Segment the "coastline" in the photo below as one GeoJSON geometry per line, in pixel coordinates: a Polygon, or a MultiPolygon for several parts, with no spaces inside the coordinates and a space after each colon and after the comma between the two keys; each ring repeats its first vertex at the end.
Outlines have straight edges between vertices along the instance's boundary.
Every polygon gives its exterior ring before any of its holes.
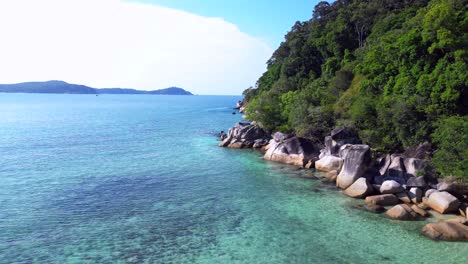
{"type": "MultiPolygon", "coordinates": [[[[417,221],[432,219],[437,221],[425,225],[420,231],[424,236],[434,240],[457,241],[463,241],[468,242],[468,203],[466,186],[455,182],[450,182],[439,179],[430,173],[429,148],[428,143],[421,144],[402,153],[390,153],[382,154],[373,152],[370,146],[362,144],[356,133],[351,130],[343,128],[334,129],[329,136],[325,137],[323,145],[297,136],[293,133],[287,134],[278,132],[271,134],[264,131],[254,120],[253,122],[239,122],[226,133],[221,133],[219,146],[237,149],[257,149],[263,152],[263,159],[295,166],[307,170],[315,170],[323,175],[322,181],[335,185],[344,195],[352,198],[364,200],[360,207],[370,212],[380,214],[387,218],[399,221],[417,221]]],[[[240,113],[244,112],[245,104],[240,100],[235,107],[240,113]]]]}

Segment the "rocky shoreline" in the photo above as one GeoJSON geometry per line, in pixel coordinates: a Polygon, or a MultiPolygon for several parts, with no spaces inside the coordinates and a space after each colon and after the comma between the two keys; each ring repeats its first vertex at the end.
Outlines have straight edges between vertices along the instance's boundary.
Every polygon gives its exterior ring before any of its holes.
{"type": "MultiPolygon", "coordinates": [[[[307,169],[313,169],[323,172],[324,177],[327,181],[335,183],[342,191],[344,195],[358,199],[364,199],[365,209],[374,212],[383,213],[386,217],[397,220],[421,220],[436,214],[446,214],[452,216],[447,220],[442,220],[438,222],[426,224],[421,230],[424,235],[435,240],[460,241],[468,241],[468,192],[465,186],[454,183],[440,181],[430,173],[428,155],[429,145],[425,143],[401,153],[387,154],[373,153],[370,146],[361,143],[356,133],[352,130],[341,128],[333,130],[329,136],[325,137],[324,143],[316,142],[291,134],[277,132],[271,135],[263,130],[256,122],[238,122],[225,134],[221,133],[219,146],[239,149],[250,148],[261,149],[264,153],[264,159],[297,166],[307,169]]],[[[244,105],[238,102],[237,109],[243,109],[244,105]]]]}

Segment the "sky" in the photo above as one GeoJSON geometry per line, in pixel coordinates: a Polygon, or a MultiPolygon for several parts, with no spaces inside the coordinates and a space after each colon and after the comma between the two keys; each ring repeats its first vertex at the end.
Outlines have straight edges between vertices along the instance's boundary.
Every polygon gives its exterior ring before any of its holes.
{"type": "Polygon", "coordinates": [[[86,85],[97,88],[131,88],[145,90],[154,90],[174,86],[181,87],[196,94],[238,95],[246,88],[253,85],[266,69],[266,62],[295,21],[309,19],[316,1],[297,0],[293,1],[267,0],[248,1],[244,0],[222,1],[218,0],[20,0],[0,0],[0,83],[14,83],[30,81],[62,80],[67,82],[86,85]]]}

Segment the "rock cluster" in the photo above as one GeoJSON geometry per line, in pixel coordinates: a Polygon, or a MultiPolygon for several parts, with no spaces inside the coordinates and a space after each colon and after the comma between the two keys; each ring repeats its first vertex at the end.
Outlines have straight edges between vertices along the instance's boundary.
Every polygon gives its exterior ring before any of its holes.
{"type": "MultiPolygon", "coordinates": [[[[443,182],[437,183],[436,179],[425,173],[428,162],[425,158],[427,151],[427,144],[402,154],[392,154],[386,155],[376,162],[371,161],[371,152],[369,146],[355,143],[359,140],[354,138],[352,132],[341,129],[333,131],[331,136],[325,137],[325,146],[320,152],[320,159],[315,162],[315,169],[326,173],[328,181],[336,181],[337,187],[341,188],[345,195],[355,198],[365,198],[365,204],[369,211],[378,212],[385,211],[385,215],[389,218],[397,220],[417,220],[429,216],[428,210],[433,210],[441,214],[458,213],[466,218],[466,197],[455,185],[443,182]],[[389,207],[386,211],[383,207],[389,207]]],[[[468,227],[462,223],[444,223],[427,224],[423,230],[424,234],[435,239],[456,240],[468,240],[468,236],[464,233],[468,227]]]]}
{"type": "MultiPolygon", "coordinates": [[[[365,199],[365,208],[374,212],[384,212],[387,217],[397,220],[416,220],[429,216],[428,210],[433,210],[442,214],[459,214],[463,217],[468,217],[466,190],[460,190],[456,184],[443,182],[437,183],[437,179],[426,173],[428,146],[427,142],[400,154],[388,154],[375,161],[371,160],[372,154],[369,146],[362,144],[354,131],[347,129],[335,129],[325,139],[324,147],[320,149],[317,144],[305,138],[298,137],[294,134],[275,133],[271,136],[262,129],[255,123],[237,123],[225,136],[219,146],[234,148],[260,148],[265,151],[264,159],[275,161],[307,168],[314,168],[325,173],[327,180],[335,183],[347,196],[360,199],[365,199]]],[[[457,222],[446,222],[427,224],[422,231],[426,236],[436,239],[455,240],[468,240],[466,221],[462,223],[457,222]]]]}
{"type": "Polygon", "coordinates": [[[264,159],[303,167],[307,168],[311,168],[316,160],[318,160],[319,153],[319,149],[314,143],[307,139],[295,136],[294,134],[285,134],[277,132],[273,135],[273,139],[269,143],[267,150],[264,156],[264,159]]]}
{"type": "Polygon", "coordinates": [[[238,122],[234,127],[230,128],[227,134],[224,138],[219,145],[223,147],[238,148],[250,148],[254,147],[256,148],[260,148],[268,144],[269,140],[269,135],[261,128],[255,123],[248,123],[238,122]]]}

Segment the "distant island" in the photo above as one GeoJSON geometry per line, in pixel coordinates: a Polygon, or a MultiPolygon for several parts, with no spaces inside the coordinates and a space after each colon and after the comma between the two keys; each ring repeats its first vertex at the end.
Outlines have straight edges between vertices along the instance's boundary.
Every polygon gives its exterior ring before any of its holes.
{"type": "Polygon", "coordinates": [[[168,95],[193,95],[192,93],[181,88],[175,87],[170,87],[168,88],[150,91],[145,91],[127,88],[104,88],[100,89],[87,86],[84,85],[72,84],[62,81],[52,80],[54,81],[38,82],[28,82],[13,84],[0,84],[0,93],[44,93],[67,94],[145,94],[168,95]]]}

